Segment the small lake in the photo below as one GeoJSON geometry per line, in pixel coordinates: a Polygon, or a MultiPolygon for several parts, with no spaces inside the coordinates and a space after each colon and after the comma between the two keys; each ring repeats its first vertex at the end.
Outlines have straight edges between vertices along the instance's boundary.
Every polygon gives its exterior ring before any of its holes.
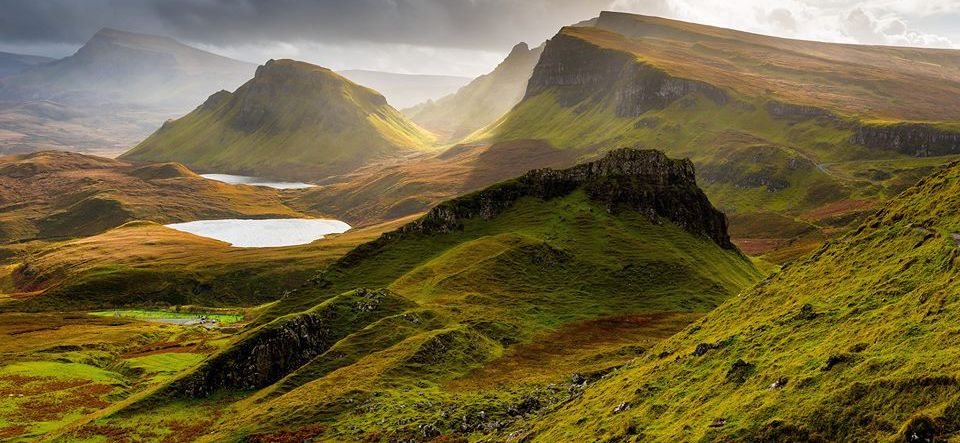
{"type": "Polygon", "coordinates": [[[226,242],[236,247],[275,247],[307,244],[322,238],[326,235],[345,232],[351,228],[348,224],[338,220],[322,219],[226,219],[222,220],[206,220],[166,225],[167,227],[196,235],[226,242]]]}
{"type": "Polygon", "coordinates": [[[287,182],[277,181],[256,177],[244,176],[225,174],[201,174],[201,177],[208,179],[230,184],[238,184],[268,187],[278,189],[301,189],[310,188],[316,186],[307,183],[297,182],[287,182]]]}

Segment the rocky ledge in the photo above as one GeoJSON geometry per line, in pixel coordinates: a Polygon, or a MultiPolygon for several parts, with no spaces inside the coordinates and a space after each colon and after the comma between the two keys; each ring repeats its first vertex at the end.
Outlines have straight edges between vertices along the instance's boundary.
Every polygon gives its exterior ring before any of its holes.
{"type": "Polygon", "coordinates": [[[398,314],[412,306],[411,302],[387,290],[374,290],[358,289],[349,293],[338,296],[310,311],[292,316],[267,325],[225,351],[214,356],[193,372],[173,382],[157,395],[175,397],[207,397],[222,389],[236,389],[245,390],[261,388],[277,381],[324,352],[341,339],[384,317],[398,314]]]}
{"type": "Polygon", "coordinates": [[[505,211],[521,198],[532,197],[546,200],[565,196],[581,188],[593,202],[601,202],[609,213],[627,210],[641,212],[657,223],[667,220],[692,233],[708,237],[724,249],[735,249],[727,232],[727,221],[725,215],[713,207],[701,189],[697,186],[693,164],[688,160],[671,159],[659,151],[622,148],[610,152],[601,159],[562,170],[546,169],[533,170],[520,177],[440,204],[419,219],[356,248],[338,261],[336,267],[346,267],[382,248],[394,240],[411,235],[428,235],[451,232],[463,229],[464,221],[475,218],[490,220],[505,211]]]}
{"type": "Polygon", "coordinates": [[[960,153],[960,132],[953,131],[928,124],[918,123],[898,123],[900,124],[877,125],[863,124],[854,129],[854,133],[850,140],[851,143],[866,146],[870,148],[894,150],[901,153],[917,157],[948,155],[960,153]]]}

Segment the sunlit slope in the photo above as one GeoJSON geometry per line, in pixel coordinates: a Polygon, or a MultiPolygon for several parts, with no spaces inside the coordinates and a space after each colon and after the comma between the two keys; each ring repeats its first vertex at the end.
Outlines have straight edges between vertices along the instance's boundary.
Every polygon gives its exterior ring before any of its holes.
{"type": "Polygon", "coordinates": [[[328,69],[292,60],[271,60],[259,68],[254,78],[232,93],[223,91],[217,93],[188,115],[167,123],[135,148],[124,154],[123,158],[152,161],[178,161],[198,170],[305,180],[323,179],[332,174],[347,172],[373,161],[393,158],[427,149],[434,138],[390,106],[379,93],[353,83],[328,69]]]}
{"type": "Polygon", "coordinates": [[[306,245],[274,248],[235,248],[223,242],[178,231],[150,222],[130,222],[101,234],[74,240],[33,244],[24,247],[21,255],[11,258],[0,279],[8,279],[11,286],[0,291],[9,297],[0,304],[1,310],[33,310],[98,309],[138,306],[152,307],[186,305],[213,306],[248,306],[275,301],[287,291],[300,287],[321,268],[333,262],[359,244],[376,238],[380,233],[395,228],[399,223],[356,229],[306,245]]]}
{"type": "Polygon", "coordinates": [[[290,208],[283,203],[284,192],[269,188],[230,185],[202,178],[181,164],[169,163],[145,165],[93,156],[55,151],[46,151],[30,154],[0,157],[0,242],[10,243],[34,240],[64,239],[98,234],[133,220],[147,220],[164,223],[220,218],[286,218],[304,215],[290,208]]]}
{"type": "Polygon", "coordinates": [[[620,438],[653,441],[699,440],[776,441],[948,441],[960,431],[957,413],[960,402],[957,325],[957,233],[960,229],[960,165],[953,165],[943,172],[931,176],[893,200],[861,226],[725,304],[683,332],[657,346],[650,355],[588,389],[582,397],[536,421],[529,435],[540,441],[620,438]]]}
{"type": "Polygon", "coordinates": [[[530,80],[524,100],[499,121],[473,137],[478,140],[500,141],[538,139],[587,158],[617,146],[657,147],[674,156],[691,158],[698,167],[700,182],[716,204],[731,215],[733,235],[752,253],[789,249],[796,240],[800,251],[866,213],[881,201],[903,190],[931,167],[945,162],[934,157],[960,154],[960,115],[956,114],[960,87],[960,51],[856,46],[787,40],[656,18],[604,12],[594,27],[567,27],[549,41],[530,80]],[[896,166],[882,172],[862,161],[882,159],[898,162],[896,166]],[[916,158],[932,158],[918,163],[916,158]]]}
{"type": "Polygon", "coordinates": [[[476,78],[453,94],[403,110],[411,119],[422,126],[445,136],[448,140],[456,141],[494,122],[523,98],[527,83],[544,47],[529,48],[526,43],[518,43],[503,61],[491,72],[476,78]]]}
{"type": "Polygon", "coordinates": [[[165,411],[186,407],[211,408],[208,396],[237,402],[219,404],[218,438],[235,438],[254,433],[299,432],[326,440],[405,439],[420,432],[418,426],[429,421],[437,434],[469,434],[473,429],[461,428],[461,416],[482,404],[492,419],[515,420],[511,408],[531,383],[567,379],[568,373],[550,371],[539,375],[512,363],[520,346],[557,346],[555,333],[565,327],[598,333],[608,327],[621,333],[607,341],[571,337],[560,357],[545,351],[533,353],[546,361],[554,357],[564,370],[603,371],[644,350],[618,338],[655,343],[762,276],[728,240],[725,219],[696,186],[690,162],[672,160],[655,151],[619,150],[596,162],[564,170],[539,170],[438,205],[422,218],[355,249],[320,273],[310,285],[293,292],[267,309],[258,322],[235,345],[117,417],[101,422],[135,429],[135,423],[156,423],[165,411]],[[425,399],[449,403],[450,413],[442,418],[413,406],[425,399]],[[484,380],[516,387],[498,391],[475,390],[484,380]],[[375,414],[368,406],[382,401],[386,408],[375,414]],[[474,373],[488,368],[497,376],[474,373]]]}

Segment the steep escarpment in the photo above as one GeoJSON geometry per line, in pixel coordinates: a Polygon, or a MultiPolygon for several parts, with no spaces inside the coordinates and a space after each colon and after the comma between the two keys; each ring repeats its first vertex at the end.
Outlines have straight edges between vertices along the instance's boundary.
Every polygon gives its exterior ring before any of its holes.
{"type": "Polygon", "coordinates": [[[713,207],[703,192],[697,187],[693,164],[688,160],[672,160],[659,151],[623,148],[611,151],[601,159],[562,170],[546,169],[533,170],[522,176],[437,205],[419,219],[381,237],[375,241],[360,246],[343,257],[336,266],[349,266],[405,237],[441,234],[462,231],[465,223],[475,219],[492,220],[524,198],[547,200],[566,196],[581,189],[589,200],[602,206],[606,212],[632,211],[642,214],[652,222],[668,221],[695,235],[707,237],[724,249],[736,249],[728,237],[726,216],[713,207]]]}
{"type": "Polygon", "coordinates": [[[470,141],[502,143],[519,140],[537,140],[589,160],[615,146],[657,147],[672,156],[689,158],[700,170],[701,185],[714,203],[729,214],[737,244],[777,261],[795,258],[847,224],[863,219],[872,207],[901,191],[938,162],[934,156],[956,153],[959,116],[936,112],[931,102],[951,107],[960,85],[960,59],[955,52],[864,47],[793,41],[652,17],[603,12],[593,27],[566,27],[549,40],[532,75],[524,99],[496,123],[473,135],[470,141]],[[871,160],[893,161],[879,173],[871,160]],[[943,64],[943,72],[934,72],[926,62],[943,64]]]}
{"type": "Polygon", "coordinates": [[[655,222],[661,217],[693,233],[707,236],[724,248],[733,248],[726,231],[726,220],[723,214],[715,209],[696,184],[693,164],[687,160],[673,160],[657,150],[618,149],[607,153],[602,159],[562,170],[542,169],[531,171],[516,179],[439,205],[428,212],[423,218],[400,229],[398,235],[409,232],[428,233],[448,232],[461,229],[465,220],[475,218],[492,219],[523,197],[546,199],[561,197],[583,187],[588,198],[603,205],[611,213],[621,210],[631,210],[645,214],[655,222]]]}
{"type": "Polygon", "coordinates": [[[325,68],[290,60],[272,60],[257,69],[256,76],[232,93],[221,91],[211,96],[207,101],[185,117],[169,122],[135,148],[124,154],[123,158],[152,161],[177,161],[197,170],[303,180],[318,180],[332,174],[348,172],[374,161],[397,157],[426,149],[432,141],[432,136],[408,120],[387,104],[386,99],[376,91],[357,85],[325,68]]]}
{"type": "Polygon", "coordinates": [[[475,79],[455,93],[437,100],[424,103],[402,111],[415,122],[439,134],[443,134],[449,140],[458,140],[493,122],[523,98],[527,83],[543,49],[543,45],[530,49],[526,43],[519,43],[514,47],[503,61],[492,71],[475,79]]]}
{"type": "Polygon", "coordinates": [[[664,108],[675,101],[691,93],[700,92],[719,105],[728,101],[727,94],[721,89],[707,83],[673,76],[658,68],[636,60],[630,53],[600,48],[585,40],[561,33],[549,42],[529,81],[524,98],[530,98],[546,92],[555,92],[558,103],[564,106],[572,106],[588,99],[597,103],[611,96],[616,117],[636,117],[650,110],[664,108]]]}
{"type": "Polygon", "coordinates": [[[950,155],[960,153],[960,128],[945,128],[930,124],[914,123],[894,123],[892,124],[863,124],[858,126],[850,140],[851,143],[877,149],[893,150],[904,154],[919,157],[950,155]]]}

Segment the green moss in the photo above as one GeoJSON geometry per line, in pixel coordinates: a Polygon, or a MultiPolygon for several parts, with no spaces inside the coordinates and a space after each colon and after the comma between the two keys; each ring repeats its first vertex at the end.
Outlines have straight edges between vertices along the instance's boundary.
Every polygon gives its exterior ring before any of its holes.
{"type": "Polygon", "coordinates": [[[894,200],[852,232],[825,245],[809,257],[787,267],[772,278],[722,305],[688,330],[656,346],[650,355],[672,352],[677,358],[643,360],[589,389],[583,398],[536,422],[531,436],[543,441],[614,437],[619,423],[630,420],[640,425],[646,437],[654,440],[747,439],[776,432],[817,437],[828,440],[871,441],[896,439],[904,429],[919,427],[918,417],[926,416],[938,424],[930,429],[928,438],[947,439],[959,430],[956,419],[946,411],[960,398],[960,386],[955,377],[958,359],[953,350],[958,349],[955,304],[957,243],[952,234],[960,230],[960,167],[956,166],[924,180],[894,200]],[[741,385],[727,380],[737,360],[751,365],[752,371],[744,372],[741,385]],[[722,343],[700,357],[692,354],[700,343],[722,343]],[[623,401],[633,405],[627,413],[614,415],[608,411],[623,401]],[[651,386],[634,395],[623,386],[651,386]],[[575,422],[581,417],[591,418],[585,423],[575,422]],[[724,424],[710,427],[719,418],[724,424]]]}

